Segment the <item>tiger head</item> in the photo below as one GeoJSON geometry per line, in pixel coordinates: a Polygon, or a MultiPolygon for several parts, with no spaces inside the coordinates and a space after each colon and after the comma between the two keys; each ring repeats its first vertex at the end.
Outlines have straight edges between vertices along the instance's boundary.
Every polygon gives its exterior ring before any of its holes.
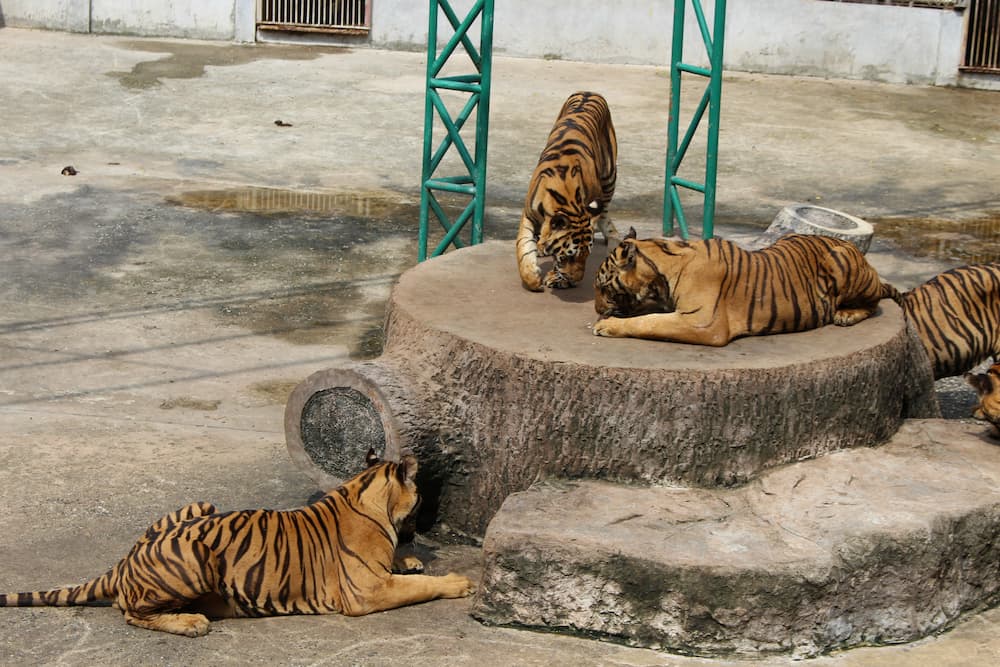
{"type": "Polygon", "coordinates": [[[658,271],[653,263],[645,258],[641,261],[634,228],[630,228],[623,240],[608,256],[600,266],[595,278],[595,310],[601,317],[628,317],[655,312],[671,312],[674,308],[669,284],[664,275],[658,271]]]}
{"type": "Polygon", "coordinates": [[[994,426],[994,437],[1000,437],[1000,363],[995,363],[984,373],[975,374],[965,373],[965,380],[974,387],[978,395],[978,401],[972,412],[974,418],[987,421],[994,426]]]}
{"type": "Polygon", "coordinates": [[[550,199],[539,206],[539,211],[555,211],[551,214],[545,214],[539,232],[538,247],[540,256],[553,256],[566,276],[575,283],[583,278],[586,262],[593,246],[594,228],[593,220],[603,213],[603,207],[599,201],[595,200],[583,207],[577,206],[560,196],[556,198],[556,193],[550,189],[545,199],[550,199]]]}
{"type": "Polygon", "coordinates": [[[415,481],[418,468],[417,458],[410,454],[404,454],[398,463],[380,460],[373,449],[369,449],[366,458],[367,470],[362,472],[356,479],[369,481],[362,481],[359,496],[385,508],[393,525],[398,533],[406,520],[415,514],[420,504],[420,498],[415,481]]]}

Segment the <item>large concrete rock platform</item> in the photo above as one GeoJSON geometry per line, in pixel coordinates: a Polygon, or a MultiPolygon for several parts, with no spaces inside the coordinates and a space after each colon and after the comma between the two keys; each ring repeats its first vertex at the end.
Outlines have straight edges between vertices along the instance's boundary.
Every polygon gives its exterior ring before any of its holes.
{"type": "Polygon", "coordinates": [[[722,348],[593,336],[593,275],[607,250],[599,244],[579,287],[536,294],[521,288],[512,242],[489,242],[427,261],[403,273],[390,298],[384,351],[380,358],[319,371],[301,383],[292,394],[286,408],[286,434],[290,452],[326,486],[357,471],[338,467],[340,461],[359,466],[369,445],[391,457],[406,446],[421,458],[426,506],[451,527],[480,536],[506,496],[526,488],[540,475],[707,486],[743,484],[768,468],[846,448],[873,445],[891,438],[906,416],[938,416],[929,369],[923,350],[893,302],[884,300],[877,315],[850,328],[830,326],[802,333],[742,338],[722,348]]]}
{"type": "Polygon", "coordinates": [[[911,420],[884,447],[848,450],[771,471],[740,489],[641,488],[596,481],[539,481],[528,491],[510,496],[491,524],[484,543],[485,571],[473,615],[488,623],[560,630],[687,654],[707,655],[788,652],[804,656],[857,645],[907,642],[949,627],[963,613],[993,604],[1000,593],[1000,449],[981,426],[936,420],[911,420]]]}

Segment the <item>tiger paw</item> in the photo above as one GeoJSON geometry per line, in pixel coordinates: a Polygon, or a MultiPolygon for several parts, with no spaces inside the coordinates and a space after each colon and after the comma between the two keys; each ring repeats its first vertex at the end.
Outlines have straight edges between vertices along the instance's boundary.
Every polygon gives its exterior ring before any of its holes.
{"type": "Polygon", "coordinates": [[[393,573],[400,574],[410,574],[423,572],[424,566],[420,559],[412,555],[401,556],[397,555],[394,559],[392,567],[393,573]]]}
{"type": "Polygon", "coordinates": [[[439,578],[442,585],[442,597],[447,598],[456,598],[467,597],[473,594],[476,589],[475,584],[467,577],[454,573],[449,573],[439,578]]]}
{"type": "Polygon", "coordinates": [[[565,289],[573,287],[574,283],[569,280],[566,276],[554,270],[547,274],[544,280],[544,286],[554,289],[565,289]]]}
{"type": "Polygon", "coordinates": [[[624,333],[621,331],[620,318],[612,317],[608,317],[596,322],[593,326],[593,333],[596,336],[611,337],[623,337],[624,333]]]}

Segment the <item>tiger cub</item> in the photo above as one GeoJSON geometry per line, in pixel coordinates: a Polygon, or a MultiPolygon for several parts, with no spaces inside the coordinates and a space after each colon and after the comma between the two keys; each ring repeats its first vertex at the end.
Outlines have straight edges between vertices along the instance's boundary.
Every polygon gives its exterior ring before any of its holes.
{"type": "Polygon", "coordinates": [[[590,92],[576,92],[563,105],[530,181],[516,240],[518,270],[524,288],[533,291],[542,291],[543,287],[570,288],[583,278],[586,262],[591,250],[595,228],[599,229],[606,241],[619,236],[606,211],[614,193],[616,181],[617,141],[607,102],[601,95],[590,92]],[[555,265],[543,278],[536,259],[541,256],[553,256],[555,265]]]}
{"type": "Polygon", "coordinates": [[[902,293],[897,300],[908,320],[916,329],[932,365],[935,379],[957,375],[969,370],[991,356],[995,358],[1000,354],[1000,264],[992,263],[963,266],[941,273],[912,290],[902,293]]]}
{"type": "Polygon", "coordinates": [[[453,573],[437,577],[418,574],[392,574],[400,525],[419,503],[414,478],[418,468],[415,457],[405,455],[399,463],[381,462],[369,451],[368,468],[308,506],[291,511],[255,510],[219,512],[209,503],[193,503],[156,521],[117,565],[103,575],[80,585],[39,592],[0,595],[0,606],[63,606],[111,604],[121,610],[129,625],[193,637],[207,634],[210,618],[337,613],[356,616],[436,599],[466,597],[475,590],[469,578],[453,573]]]}
{"type": "Polygon", "coordinates": [[[596,336],[633,337],[716,346],[723,346],[739,336],[802,331],[832,323],[843,326],[854,325],[872,315],[882,298],[891,298],[899,292],[883,282],[858,249],[849,242],[822,236],[787,235],[762,250],[748,251],[720,238],[689,242],[666,239],[636,240],[634,228],[603,262],[595,278],[595,309],[603,318],[592,327],[596,336]]]}

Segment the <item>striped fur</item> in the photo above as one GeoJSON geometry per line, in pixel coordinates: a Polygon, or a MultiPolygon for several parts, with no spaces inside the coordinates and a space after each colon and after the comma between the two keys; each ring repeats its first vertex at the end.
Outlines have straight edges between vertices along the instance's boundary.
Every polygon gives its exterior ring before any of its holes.
{"type": "Polygon", "coordinates": [[[80,585],[39,592],[0,595],[0,606],[34,606],[115,605],[131,625],[189,636],[207,634],[210,617],[255,617],[276,615],[340,613],[356,616],[444,597],[452,598],[470,595],[474,585],[465,577],[453,573],[440,577],[393,574],[399,527],[419,502],[415,484],[416,460],[408,455],[400,463],[378,462],[371,453],[372,466],[310,505],[293,511],[255,510],[219,512],[209,503],[193,503],[156,521],[118,564],[107,573],[80,585]]]}
{"type": "Polygon", "coordinates": [[[516,241],[518,268],[523,286],[532,291],[540,291],[544,288],[570,288],[583,278],[587,259],[591,250],[595,228],[601,231],[606,241],[619,236],[606,211],[614,193],[616,179],[617,145],[615,132],[606,100],[601,95],[590,92],[579,92],[570,96],[563,105],[530,181],[516,241]],[[554,266],[543,278],[537,259],[546,256],[554,257],[554,266]]]}
{"type": "Polygon", "coordinates": [[[605,318],[594,324],[595,336],[633,337],[717,346],[722,346],[740,336],[803,331],[832,323],[843,326],[852,325],[873,315],[881,298],[891,298],[898,294],[894,287],[883,283],[858,249],[850,243],[822,236],[788,235],[763,250],[750,252],[722,239],[688,242],[665,239],[637,240],[633,229],[600,267],[595,280],[595,309],[605,318]]]}
{"type": "Polygon", "coordinates": [[[1000,354],[1000,263],[963,266],[938,275],[912,290],[904,293],[897,299],[907,318],[919,334],[932,366],[935,379],[957,375],[970,370],[991,356],[995,358],[1000,354]]]}

